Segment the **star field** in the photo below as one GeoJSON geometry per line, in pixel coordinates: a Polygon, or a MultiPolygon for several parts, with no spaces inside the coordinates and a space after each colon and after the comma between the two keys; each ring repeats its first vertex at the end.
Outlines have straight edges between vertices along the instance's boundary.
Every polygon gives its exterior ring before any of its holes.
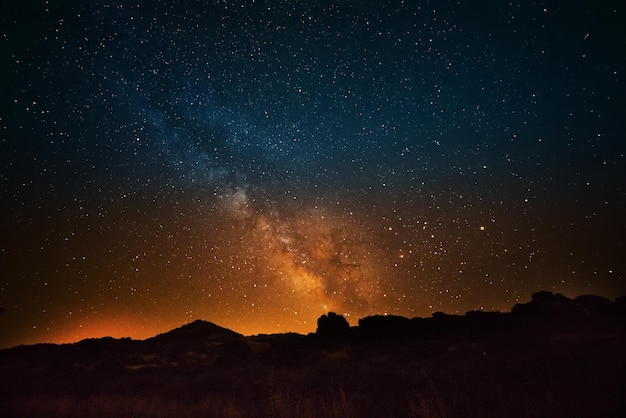
{"type": "Polygon", "coordinates": [[[461,314],[473,309],[506,311],[540,289],[572,296],[591,293],[613,298],[625,294],[626,124],[626,9],[620,1],[453,2],[407,1],[358,2],[354,1],[56,1],[5,1],[0,8],[0,212],[0,307],[0,347],[39,342],[66,342],[107,335],[146,338],[200,317],[245,334],[315,331],[317,317],[330,310],[346,315],[350,321],[372,314],[429,316],[436,311],[461,314]]]}

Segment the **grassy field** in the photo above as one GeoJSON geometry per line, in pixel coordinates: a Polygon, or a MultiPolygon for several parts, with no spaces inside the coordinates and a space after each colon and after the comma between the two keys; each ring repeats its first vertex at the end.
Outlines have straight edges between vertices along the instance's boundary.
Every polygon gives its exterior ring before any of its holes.
{"type": "Polygon", "coordinates": [[[53,345],[24,346],[0,351],[0,417],[420,417],[424,418],[477,417],[626,417],[626,315],[619,306],[603,300],[584,298],[575,301],[545,293],[535,296],[532,303],[517,306],[512,314],[470,313],[463,317],[434,315],[432,319],[375,317],[360,322],[358,328],[350,328],[339,316],[326,317],[326,331],[306,336],[294,334],[245,337],[201,320],[146,341],[100,339],[59,346],[53,345]]]}
{"type": "MultiPolygon", "coordinates": [[[[223,362],[222,354],[209,355],[200,362],[193,355],[185,354],[179,359],[171,353],[167,363],[159,366],[131,367],[123,364],[67,365],[17,367],[16,374],[4,374],[0,406],[4,417],[112,417],[362,417],[373,416],[442,417],[616,417],[626,410],[622,388],[626,387],[625,344],[622,337],[593,338],[583,336],[559,341],[542,341],[470,342],[463,340],[387,345],[349,344],[311,349],[293,347],[284,353],[284,363],[280,358],[281,353],[271,353],[272,347],[253,348],[236,361],[223,362]]],[[[206,352],[223,349],[217,345],[206,352]]]]}

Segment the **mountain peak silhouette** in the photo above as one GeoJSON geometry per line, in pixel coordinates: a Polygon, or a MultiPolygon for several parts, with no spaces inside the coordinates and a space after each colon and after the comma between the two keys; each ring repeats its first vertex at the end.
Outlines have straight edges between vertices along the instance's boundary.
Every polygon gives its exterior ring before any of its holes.
{"type": "Polygon", "coordinates": [[[148,339],[146,341],[154,342],[164,344],[175,344],[197,342],[222,342],[242,338],[243,335],[229,329],[222,327],[210,322],[199,319],[167,332],[148,339]]]}

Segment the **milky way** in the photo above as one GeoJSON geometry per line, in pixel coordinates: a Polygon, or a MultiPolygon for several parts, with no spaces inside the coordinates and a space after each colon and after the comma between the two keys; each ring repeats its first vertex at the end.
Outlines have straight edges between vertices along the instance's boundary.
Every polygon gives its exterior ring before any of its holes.
{"type": "Polygon", "coordinates": [[[1,237],[0,346],[104,336],[144,338],[199,318],[248,334],[315,330],[317,317],[330,310],[343,314],[352,322],[371,313],[426,317],[437,311],[462,314],[471,309],[506,310],[541,289],[573,296],[590,292],[613,298],[626,292],[624,260],[625,208],[626,11],[622,2],[511,2],[203,1],[4,1],[0,11],[1,72],[0,155],[1,237]]]}

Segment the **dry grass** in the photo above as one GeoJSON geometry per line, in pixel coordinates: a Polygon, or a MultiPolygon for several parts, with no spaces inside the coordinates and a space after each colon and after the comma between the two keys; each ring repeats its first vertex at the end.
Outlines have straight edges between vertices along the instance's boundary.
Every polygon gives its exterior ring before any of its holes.
{"type": "Polygon", "coordinates": [[[50,368],[27,368],[0,383],[0,416],[5,417],[263,417],[307,418],[316,417],[368,417],[393,416],[426,418],[479,417],[620,417],[626,409],[621,388],[626,387],[626,342],[621,338],[609,341],[588,340],[516,343],[484,342],[477,345],[461,345],[462,349],[442,350],[440,344],[413,343],[394,346],[351,345],[335,351],[322,348],[307,348],[306,355],[295,356],[287,365],[281,358],[258,353],[226,365],[218,363],[192,364],[131,370],[124,367],[81,370],[69,365],[50,368]]]}

